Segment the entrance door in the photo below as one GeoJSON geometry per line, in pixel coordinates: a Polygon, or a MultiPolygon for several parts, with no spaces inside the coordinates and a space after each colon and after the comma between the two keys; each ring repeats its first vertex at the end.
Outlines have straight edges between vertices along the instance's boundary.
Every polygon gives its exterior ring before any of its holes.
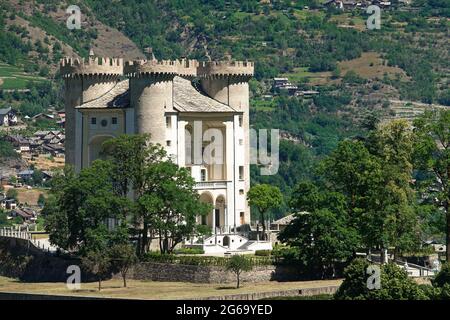
{"type": "Polygon", "coordinates": [[[215,227],[220,227],[220,209],[215,209],[215,227]]]}

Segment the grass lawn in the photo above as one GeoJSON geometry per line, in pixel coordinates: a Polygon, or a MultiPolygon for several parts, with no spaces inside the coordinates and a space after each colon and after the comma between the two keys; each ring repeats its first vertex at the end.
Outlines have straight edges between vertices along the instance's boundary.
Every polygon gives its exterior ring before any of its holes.
{"type": "MultiPolygon", "coordinates": [[[[34,206],[38,205],[38,201],[40,193],[45,195],[43,196],[47,196],[48,192],[48,190],[47,189],[37,188],[29,189],[22,187],[20,188],[15,188],[16,191],[17,189],[18,195],[18,201],[21,203],[34,206]]],[[[6,185],[7,186],[4,186],[6,192],[9,188],[13,188],[12,186],[6,185]]]]}
{"type": "Polygon", "coordinates": [[[366,52],[361,54],[361,57],[354,59],[346,61],[339,62],[338,64],[341,71],[341,76],[344,76],[347,72],[351,70],[361,77],[368,79],[378,78],[382,79],[385,73],[391,78],[395,78],[396,74],[399,74],[401,79],[406,79],[407,77],[405,72],[400,68],[383,65],[383,61],[379,54],[375,52],[366,52]]]}
{"type": "Polygon", "coordinates": [[[275,110],[276,106],[275,107],[272,100],[268,101],[262,100],[252,100],[251,103],[251,107],[256,110],[258,111],[271,112],[274,110],[275,110]]]}
{"type": "Polygon", "coordinates": [[[299,68],[294,68],[293,72],[285,73],[280,76],[284,77],[288,77],[290,82],[295,83],[307,83],[313,85],[321,85],[326,84],[330,82],[331,72],[310,72],[307,67],[297,67],[299,68]]]}
{"type": "Polygon", "coordinates": [[[2,63],[0,63],[0,79],[2,80],[0,85],[0,89],[25,89],[27,85],[30,81],[39,82],[46,81],[46,79],[44,78],[24,73],[21,69],[17,68],[17,67],[2,63]]]}
{"type": "Polygon", "coordinates": [[[46,234],[42,233],[37,233],[39,234],[32,234],[32,238],[36,240],[47,239],[49,238],[49,234],[45,233],[46,234]]]}
{"type": "Polygon", "coordinates": [[[333,300],[333,295],[329,294],[319,294],[321,295],[307,296],[298,296],[280,297],[275,297],[268,300],[333,300]]]}
{"type": "Polygon", "coordinates": [[[0,292],[22,292],[40,294],[65,295],[90,296],[105,297],[126,298],[159,300],[166,299],[187,299],[245,293],[278,291],[282,290],[312,288],[333,285],[339,285],[342,280],[301,281],[303,282],[273,282],[251,283],[243,283],[242,287],[237,290],[233,284],[199,284],[179,282],[156,282],[150,281],[128,280],[128,288],[122,288],[122,281],[118,279],[107,280],[102,283],[104,289],[100,292],[97,290],[98,282],[83,283],[80,290],[71,291],[67,288],[65,283],[26,283],[13,279],[4,277],[0,277],[0,292]]]}
{"type": "Polygon", "coordinates": [[[310,10],[306,9],[298,10],[300,9],[295,9],[294,11],[294,15],[297,19],[302,20],[306,20],[307,17],[311,17],[315,16],[316,17],[323,18],[325,15],[325,13],[321,11],[317,10],[310,10]]]}
{"type": "Polygon", "coordinates": [[[335,22],[338,26],[346,28],[353,28],[360,31],[364,31],[366,28],[366,21],[360,17],[358,16],[353,16],[349,13],[343,13],[339,15],[333,15],[330,21],[335,22]]]}

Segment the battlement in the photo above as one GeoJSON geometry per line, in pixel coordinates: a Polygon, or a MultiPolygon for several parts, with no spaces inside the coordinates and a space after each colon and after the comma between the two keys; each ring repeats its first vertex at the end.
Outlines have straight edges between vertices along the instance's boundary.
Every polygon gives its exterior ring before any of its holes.
{"type": "Polygon", "coordinates": [[[254,72],[254,63],[247,61],[210,61],[206,62],[201,62],[197,70],[198,77],[223,76],[244,76],[249,77],[253,76],[254,72]]]}
{"type": "Polygon", "coordinates": [[[97,75],[118,76],[122,75],[124,66],[122,58],[110,58],[106,57],[100,58],[98,57],[85,59],[71,58],[66,57],[60,60],[60,72],[63,77],[69,77],[91,75],[97,75]]]}
{"type": "Polygon", "coordinates": [[[194,77],[198,76],[203,78],[215,76],[240,76],[249,77],[253,76],[254,70],[254,63],[246,61],[217,61],[199,62],[193,59],[167,60],[137,60],[124,62],[122,58],[109,58],[89,57],[86,61],[85,59],[71,58],[65,57],[60,62],[60,72],[63,77],[69,77],[91,75],[99,75],[115,76],[126,75],[130,77],[153,74],[158,75],[178,75],[184,77],[194,77]]]}
{"type": "Polygon", "coordinates": [[[177,70],[177,74],[183,77],[195,77],[197,74],[197,69],[199,65],[199,61],[192,59],[180,59],[182,60],[177,60],[178,65],[177,70]]]}
{"type": "Polygon", "coordinates": [[[135,60],[133,61],[129,61],[125,62],[124,69],[124,74],[131,77],[139,75],[152,74],[160,74],[173,75],[177,74],[177,72],[179,65],[179,61],[165,60],[135,60]]]}

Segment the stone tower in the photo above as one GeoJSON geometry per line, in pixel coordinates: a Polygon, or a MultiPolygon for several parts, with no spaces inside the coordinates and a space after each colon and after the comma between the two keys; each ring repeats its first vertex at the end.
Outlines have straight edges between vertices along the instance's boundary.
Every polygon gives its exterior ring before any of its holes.
{"type": "Polygon", "coordinates": [[[165,146],[166,142],[166,127],[165,116],[166,112],[173,112],[173,78],[177,75],[185,77],[194,77],[196,74],[196,61],[190,60],[154,60],[142,60],[126,62],[124,69],[124,73],[130,80],[130,105],[135,109],[135,123],[136,133],[150,133],[152,142],[165,146]]]}
{"type": "MultiPolygon", "coordinates": [[[[197,73],[200,78],[202,89],[212,98],[230,106],[234,109],[243,113],[240,122],[242,123],[244,146],[245,151],[243,165],[244,166],[243,179],[245,182],[245,193],[246,195],[250,187],[250,147],[249,124],[249,81],[254,73],[254,63],[245,61],[209,61],[207,62],[202,62],[197,69],[197,73]]],[[[239,166],[234,168],[236,178],[240,175],[239,170],[239,166]]],[[[246,217],[250,220],[248,205],[247,208],[246,217]]]]}
{"type": "Polygon", "coordinates": [[[123,73],[123,60],[112,58],[101,58],[90,56],[87,61],[78,59],[66,58],[61,60],[60,65],[60,71],[61,75],[65,81],[65,106],[66,120],[65,141],[66,163],[75,165],[76,159],[76,137],[80,136],[81,128],[81,114],[78,119],[75,107],[96,99],[111,90],[115,85],[123,73]]]}

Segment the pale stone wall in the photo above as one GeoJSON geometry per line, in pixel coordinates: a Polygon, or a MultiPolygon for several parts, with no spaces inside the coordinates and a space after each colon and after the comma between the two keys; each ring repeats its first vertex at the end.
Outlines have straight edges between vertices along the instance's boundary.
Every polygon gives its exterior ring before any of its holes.
{"type": "Polygon", "coordinates": [[[103,110],[99,109],[82,109],[83,119],[83,128],[82,143],[83,147],[80,151],[82,154],[82,166],[84,167],[89,166],[93,159],[97,158],[101,147],[101,143],[110,138],[116,137],[125,132],[125,119],[124,110],[120,109],[107,109],[103,110]],[[117,124],[113,126],[112,121],[113,117],[117,118],[117,124]],[[91,120],[94,116],[96,119],[96,124],[92,126],[91,120]],[[106,126],[101,125],[103,120],[106,121],[106,126]]]}
{"type": "MultiPolygon", "coordinates": [[[[129,274],[130,278],[140,280],[165,281],[174,281],[198,283],[233,283],[237,280],[234,273],[227,271],[222,267],[208,266],[197,266],[176,264],[160,263],[145,262],[138,264],[131,269],[129,274]]],[[[254,267],[252,271],[241,273],[241,282],[247,282],[283,281],[292,281],[300,279],[300,275],[297,269],[290,267],[269,265],[271,266],[262,266],[254,267]]]]}
{"type": "Polygon", "coordinates": [[[169,112],[173,110],[172,89],[173,91],[173,76],[166,76],[149,75],[130,79],[130,104],[135,110],[135,127],[136,133],[150,133],[152,142],[161,144],[162,146],[166,146],[166,123],[165,112],[169,112]]]}

